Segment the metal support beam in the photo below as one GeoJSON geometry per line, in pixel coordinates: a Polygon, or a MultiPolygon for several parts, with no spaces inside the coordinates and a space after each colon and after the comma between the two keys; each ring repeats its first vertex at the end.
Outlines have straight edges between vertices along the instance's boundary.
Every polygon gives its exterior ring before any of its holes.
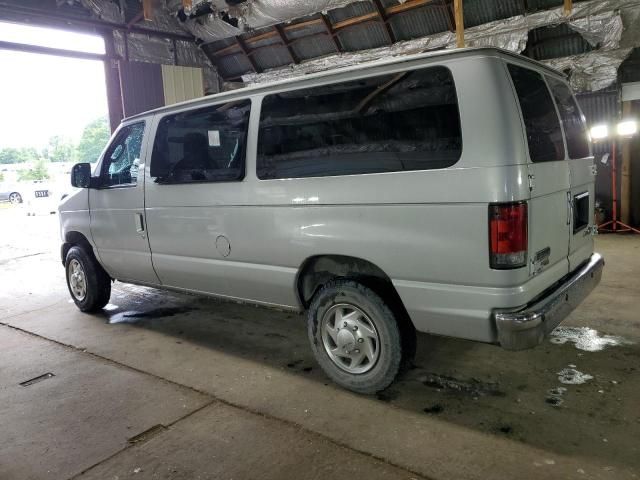
{"type": "Polygon", "coordinates": [[[235,39],[237,44],[242,51],[245,57],[249,62],[256,73],[261,73],[262,70],[257,63],[250,53],[248,48],[244,41],[240,36],[236,36],[235,39]]]}
{"type": "Polygon", "coordinates": [[[332,40],[336,51],[340,53],[344,51],[341,44],[339,40],[336,36],[336,34],[330,21],[327,15],[321,13],[321,20],[325,27],[327,33],[332,40]]]}
{"type": "Polygon", "coordinates": [[[110,127],[112,132],[117,128],[124,116],[124,112],[122,91],[120,79],[120,69],[119,62],[113,58],[115,55],[115,46],[112,32],[103,35],[105,46],[105,50],[108,58],[104,61],[105,80],[107,97],[108,111],[110,127]]]}
{"type": "MultiPolygon", "coordinates": [[[[625,137],[622,141],[622,160],[621,164],[620,191],[620,219],[624,224],[629,224],[631,220],[631,161],[631,140],[625,137]]],[[[631,117],[632,113],[632,101],[624,101],[622,104],[622,118],[627,119],[631,117]]]]}
{"type": "Polygon", "coordinates": [[[100,54],[76,51],[34,45],[30,45],[4,41],[0,41],[0,50],[8,50],[39,54],[59,56],[78,59],[89,60],[107,61],[110,57],[104,54],[100,54]]]}
{"type": "Polygon", "coordinates": [[[72,15],[53,13],[42,9],[10,4],[0,1],[0,18],[2,18],[2,10],[9,12],[13,15],[24,15],[31,19],[39,19],[36,24],[53,27],[57,25],[63,28],[73,25],[87,27],[95,31],[97,30],[103,32],[107,30],[111,31],[116,30],[127,31],[156,37],[190,41],[192,42],[196,39],[187,33],[183,34],[178,34],[171,32],[166,32],[133,25],[133,27],[123,23],[118,23],[89,18],[79,17],[72,15]]]}
{"type": "Polygon", "coordinates": [[[391,44],[395,43],[396,41],[395,35],[388,21],[388,18],[384,8],[380,0],[373,0],[373,4],[376,10],[378,15],[383,23],[388,41],[391,44]]]}
{"type": "Polygon", "coordinates": [[[127,24],[127,28],[130,28],[137,23],[144,19],[144,10],[142,10],[131,19],[127,24]]]}
{"type": "Polygon", "coordinates": [[[458,48],[462,48],[465,47],[464,32],[464,21],[462,0],[454,0],[454,12],[456,31],[456,43],[458,48]]]}

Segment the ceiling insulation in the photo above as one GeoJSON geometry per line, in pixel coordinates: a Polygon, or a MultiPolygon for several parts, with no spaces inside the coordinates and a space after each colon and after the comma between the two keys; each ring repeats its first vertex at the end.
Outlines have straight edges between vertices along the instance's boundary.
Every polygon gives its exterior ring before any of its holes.
{"type": "MultiPolygon", "coordinates": [[[[145,21],[142,25],[159,30],[184,33],[189,31],[202,45],[229,38],[239,44],[238,57],[246,55],[241,72],[246,72],[247,60],[260,73],[243,73],[242,80],[249,83],[266,82],[387,57],[443,48],[455,48],[455,33],[449,30],[393,43],[377,48],[357,48],[305,60],[296,64],[281,66],[288,60],[286,50],[283,59],[271,64],[276,68],[270,70],[269,61],[259,69],[255,67],[256,59],[268,59],[281,54],[282,44],[265,44],[259,55],[250,60],[240,36],[258,29],[287,23],[293,20],[356,3],[351,0],[192,0],[191,7],[184,8],[182,0],[162,0],[151,21],[145,21]]],[[[494,46],[521,53],[526,49],[531,30],[565,24],[584,38],[593,50],[587,53],[545,60],[548,64],[569,72],[572,83],[579,90],[594,90],[612,83],[616,78],[617,68],[632,48],[640,46],[640,34],[636,26],[640,10],[640,0],[591,0],[574,4],[571,14],[567,17],[562,6],[484,23],[465,29],[465,38],[467,46],[494,46]]],[[[205,58],[180,45],[181,53],[176,54],[177,46],[141,35],[128,34],[125,46],[122,38],[117,39],[119,53],[125,53],[131,58],[162,62],[175,61],[191,64],[200,64],[205,58]]],[[[120,23],[124,20],[117,4],[110,0],[78,0],[99,18],[120,23]]],[[[358,25],[352,33],[380,26],[374,23],[358,25]]]]}

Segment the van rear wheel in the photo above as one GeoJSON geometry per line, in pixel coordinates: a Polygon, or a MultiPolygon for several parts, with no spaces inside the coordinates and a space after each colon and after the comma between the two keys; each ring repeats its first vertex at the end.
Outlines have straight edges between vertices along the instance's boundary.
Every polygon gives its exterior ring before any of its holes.
{"type": "Polygon", "coordinates": [[[66,256],[65,262],[66,278],[69,291],[74,302],[79,309],[84,312],[94,312],[103,308],[109,302],[111,291],[111,282],[108,275],[97,261],[81,247],[75,246],[70,248],[66,256]]]}
{"type": "Polygon", "coordinates": [[[377,293],[369,288],[353,280],[335,280],[326,284],[315,296],[308,312],[308,334],[315,358],[326,374],[335,382],[343,387],[358,393],[371,394],[382,390],[391,384],[397,375],[401,365],[403,352],[400,328],[392,311],[377,293]]]}

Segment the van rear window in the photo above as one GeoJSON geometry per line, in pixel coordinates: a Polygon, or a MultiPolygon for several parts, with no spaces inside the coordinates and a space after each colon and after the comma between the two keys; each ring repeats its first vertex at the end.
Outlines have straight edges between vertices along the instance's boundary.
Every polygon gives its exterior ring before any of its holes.
{"type": "Polygon", "coordinates": [[[446,168],[456,163],[461,156],[462,142],[457,96],[451,72],[445,67],[430,67],[421,69],[269,95],[263,99],[260,120],[257,166],[257,175],[261,179],[314,177],[446,168]]]}
{"type": "Polygon", "coordinates": [[[565,135],[569,158],[576,159],[588,157],[590,153],[585,120],[580,111],[576,101],[569,88],[566,84],[552,77],[546,77],[559,111],[565,135]]]}
{"type": "Polygon", "coordinates": [[[530,158],[534,162],[542,162],[563,160],[565,156],[563,139],[559,121],[551,95],[543,78],[540,74],[532,70],[508,63],[508,67],[519,101],[525,126],[530,158]]]}

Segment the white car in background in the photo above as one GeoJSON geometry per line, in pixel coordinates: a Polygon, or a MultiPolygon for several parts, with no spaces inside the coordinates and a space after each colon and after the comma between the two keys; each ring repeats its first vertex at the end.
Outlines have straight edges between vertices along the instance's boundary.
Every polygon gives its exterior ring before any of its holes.
{"type": "Polygon", "coordinates": [[[18,185],[7,183],[0,183],[0,202],[9,202],[13,204],[19,204],[23,202],[23,198],[21,193],[21,189],[18,185]]]}

